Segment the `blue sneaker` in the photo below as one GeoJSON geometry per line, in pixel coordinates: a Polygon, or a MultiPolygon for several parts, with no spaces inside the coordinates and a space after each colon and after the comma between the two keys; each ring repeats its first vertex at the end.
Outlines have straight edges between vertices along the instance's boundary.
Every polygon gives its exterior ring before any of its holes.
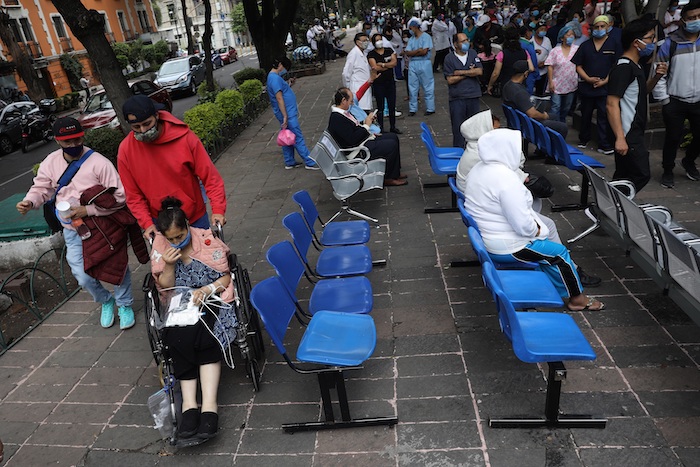
{"type": "Polygon", "coordinates": [[[120,322],[120,329],[123,330],[133,327],[135,323],[135,319],[133,310],[131,306],[120,306],[118,309],[119,318],[120,322]]]}
{"type": "Polygon", "coordinates": [[[114,323],[115,317],[114,315],[115,303],[114,297],[110,297],[108,301],[102,304],[101,318],[100,323],[103,328],[107,328],[111,327],[114,323]]]}

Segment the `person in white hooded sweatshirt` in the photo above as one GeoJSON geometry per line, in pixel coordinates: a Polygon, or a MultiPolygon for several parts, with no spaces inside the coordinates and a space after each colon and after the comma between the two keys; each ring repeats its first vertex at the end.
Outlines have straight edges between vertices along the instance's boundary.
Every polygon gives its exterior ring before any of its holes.
{"type": "Polygon", "coordinates": [[[464,206],[476,221],[488,252],[497,262],[538,262],[542,271],[546,273],[563,298],[569,297],[568,308],[573,311],[586,310],[596,311],[605,308],[603,303],[585,295],[578,273],[566,247],[548,239],[549,229],[532,208],[533,197],[516,172],[520,168],[521,148],[521,132],[508,129],[496,129],[484,134],[478,141],[478,152],[481,160],[469,172],[466,181],[464,206]]]}

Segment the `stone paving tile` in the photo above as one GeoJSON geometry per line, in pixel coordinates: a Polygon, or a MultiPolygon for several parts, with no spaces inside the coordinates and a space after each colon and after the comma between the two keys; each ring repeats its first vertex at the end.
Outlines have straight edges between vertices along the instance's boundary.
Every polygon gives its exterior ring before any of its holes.
{"type": "Polygon", "coordinates": [[[86,453],[86,448],[58,446],[32,446],[24,445],[16,452],[8,463],[9,465],[22,466],[66,465],[78,465],[86,453]]]}
{"type": "Polygon", "coordinates": [[[30,435],[40,426],[39,422],[15,421],[3,421],[0,425],[0,437],[3,441],[3,443],[16,444],[23,444],[30,435]]]}
{"type": "Polygon", "coordinates": [[[237,466],[266,467],[276,467],[281,465],[293,467],[310,467],[314,465],[314,457],[310,454],[300,454],[264,455],[239,453],[236,457],[233,465],[237,466]]]}
{"type": "Polygon", "coordinates": [[[621,449],[617,447],[590,449],[583,449],[580,454],[584,465],[589,466],[612,465],[650,465],[670,467],[683,465],[670,449],[653,447],[649,448],[645,447],[628,447],[621,449]]]}
{"type": "Polygon", "coordinates": [[[103,426],[81,423],[63,423],[61,424],[43,424],[39,426],[26,443],[30,445],[59,445],[76,447],[81,446],[87,447],[92,445],[103,426]]]}
{"type": "Polygon", "coordinates": [[[398,410],[398,417],[401,422],[425,422],[432,421],[436,422],[455,421],[464,421],[473,420],[475,417],[473,403],[467,394],[462,396],[428,397],[424,398],[402,399],[397,400],[398,410]]]}
{"type": "Polygon", "coordinates": [[[696,448],[675,448],[674,451],[675,453],[681,461],[683,466],[688,467],[695,467],[700,466],[700,449],[696,448]]]}
{"type": "Polygon", "coordinates": [[[312,454],[315,450],[315,446],[316,434],[307,432],[295,433],[292,437],[278,429],[268,429],[262,430],[246,429],[243,435],[241,450],[237,451],[241,454],[312,454]]]}
{"type": "Polygon", "coordinates": [[[481,442],[474,428],[476,423],[472,421],[459,422],[421,423],[403,423],[397,426],[398,438],[398,453],[437,449],[473,448],[481,446],[481,442]]]}
{"type": "Polygon", "coordinates": [[[118,405],[109,403],[101,404],[89,404],[64,402],[57,405],[46,419],[46,423],[72,423],[79,419],[82,423],[100,424],[106,424],[118,409],[118,405]]]}
{"type": "Polygon", "coordinates": [[[656,417],[695,417],[700,416],[700,404],[698,404],[697,391],[673,391],[653,392],[639,391],[637,394],[651,416],[656,417]]]}
{"type": "Polygon", "coordinates": [[[330,467],[350,467],[364,465],[371,465],[375,467],[392,467],[396,465],[397,459],[395,454],[386,452],[380,453],[364,454],[366,453],[340,454],[335,453],[329,454],[320,453],[313,457],[315,465],[320,465],[330,467]]]}
{"type": "Polygon", "coordinates": [[[99,448],[117,450],[138,450],[143,449],[151,445],[158,445],[161,443],[160,436],[157,430],[154,430],[152,426],[146,427],[124,426],[108,426],[98,437],[92,447],[99,448]]]}
{"type": "Polygon", "coordinates": [[[570,429],[575,443],[579,446],[628,446],[660,447],[666,445],[666,441],[652,418],[635,417],[637,418],[610,418],[604,430],[594,429],[570,429]]]}
{"type": "Polygon", "coordinates": [[[110,384],[104,385],[92,384],[88,385],[84,384],[79,384],[66,396],[66,402],[95,403],[118,403],[124,400],[124,399],[131,390],[131,385],[116,385],[110,384]]]}
{"type": "Polygon", "coordinates": [[[41,385],[37,384],[35,385],[23,385],[21,390],[16,390],[5,398],[6,401],[37,402],[60,402],[72,388],[72,385],[66,384],[53,384],[41,385]]]}
{"type": "Polygon", "coordinates": [[[655,419],[656,424],[669,445],[673,446],[700,447],[700,417],[685,417],[665,418],[655,419]]]}
{"type": "Polygon", "coordinates": [[[678,368],[670,367],[652,368],[630,368],[622,369],[622,372],[634,390],[643,391],[684,390],[692,390],[696,391],[700,390],[700,372],[695,368],[678,368]]]}
{"type": "MultiPolygon", "coordinates": [[[[161,464],[159,458],[145,453],[131,452],[121,452],[107,451],[92,449],[87,454],[82,465],[86,466],[115,467],[119,467],[127,465],[136,465],[145,467],[150,466],[155,466],[161,464]]],[[[167,458],[167,465],[174,465],[172,458],[167,458]]],[[[188,460],[193,461],[193,459],[188,460]]],[[[193,463],[192,465],[197,465],[193,463]]]]}

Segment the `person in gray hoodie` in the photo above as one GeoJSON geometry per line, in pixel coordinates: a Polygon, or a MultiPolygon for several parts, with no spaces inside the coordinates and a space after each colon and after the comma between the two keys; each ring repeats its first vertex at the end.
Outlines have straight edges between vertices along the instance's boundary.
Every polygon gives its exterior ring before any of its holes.
{"type": "Polygon", "coordinates": [[[520,165],[522,139],[519,131],[507,129],[496,129],[483,135],[478,141],[479,161],[467,175],[464,206],[477,223],[486,248],[494,260],[500,262],[537,262],[553,283],[562,297],[569,297],[568,308],[573,311],[586,310],[602,310],[605,306],[602,302],[585,295],[577,270],[566,247],[548,239],[549,230],[532,207],[533,197],[516,172],[520,165]]]}

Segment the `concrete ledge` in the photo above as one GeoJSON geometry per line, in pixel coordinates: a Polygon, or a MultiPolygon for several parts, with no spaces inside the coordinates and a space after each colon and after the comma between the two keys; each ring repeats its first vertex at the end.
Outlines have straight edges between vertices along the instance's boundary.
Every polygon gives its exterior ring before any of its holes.
{"type": "Polygon", "coordinates": [[[50,236],[35,238],[16,240],[9,242],[4,242],[0,243],[0,264],[3,270],[12,270],[27,266],[31,266],[35,262],[39,255],[51,249],[62,248],[64,244],[62,233],[57,233],[50,236]]]}

